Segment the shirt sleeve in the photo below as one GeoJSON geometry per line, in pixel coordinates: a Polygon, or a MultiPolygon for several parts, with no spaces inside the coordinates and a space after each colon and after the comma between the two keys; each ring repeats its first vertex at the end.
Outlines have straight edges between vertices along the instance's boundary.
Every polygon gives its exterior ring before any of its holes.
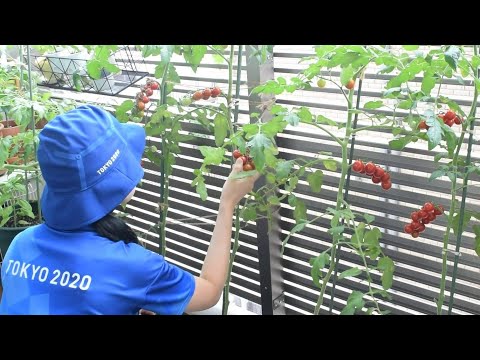
{"type": "Polygon", "coordinates": [[[157,254],[152,254],[150,261],[152,266],[148,268],[154,276],[153,280],[146,289],[144,304],[140,304],[142,308],[152,311],[160,315],[179,315],[183,314],[194,293],[195,287],[195,280],[193,275],[177,266],[169,263],[161,256],[157,254]]]}

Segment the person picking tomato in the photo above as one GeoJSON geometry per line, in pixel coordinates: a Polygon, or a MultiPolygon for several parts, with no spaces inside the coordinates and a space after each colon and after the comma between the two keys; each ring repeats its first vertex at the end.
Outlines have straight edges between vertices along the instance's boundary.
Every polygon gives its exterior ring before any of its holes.
{"type": "MultiPolygon", "coordinates": [[[[25,229],[13,241],[5,255],[1,271],[3,294],[0,304],[0,314],[178,314],[206,309],[215,305],[220,298],[227,275],[230,252],[232,221],[235,205],[252,189],[259,175],[238,179],[228,178],[224,183],[215,227],[200,275],[196,276],[166,261],[164,257],[141,246],[135,233],[124,221],[114,216],[113,211],[118,205],[128,203],[144,174],[141,164],[146,138],[144,129],[136,124],[122,124],[110,113],[97,106],[85,105],[52,119],[39,135],[38,161],[46,184],[40,200],[45,223],[25,229]]],[[[243,162],[240,158],[234,164],[231,175],[242,171],[243,162]]]]}

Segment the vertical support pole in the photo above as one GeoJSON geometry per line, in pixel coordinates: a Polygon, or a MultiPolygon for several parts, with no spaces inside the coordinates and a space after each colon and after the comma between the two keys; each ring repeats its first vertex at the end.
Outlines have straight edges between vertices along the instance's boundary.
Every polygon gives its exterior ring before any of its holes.
{"type": "MultiPolygon", "coordinates": [[[[283,290],[282,265],[281,258],[281,245],[279,220],[276,215],[269,230],[268,219],[258,219],[256,223],[258,247],[262,315],[284,315],[285,313],[283,290]]],[[[273,96],[251,94],[251,91],[258,85],[274,78],[273,54],[271,54],[265,63],[261,64],[256,57],[251,56],[254,51],[251,45],[246,45],[247,67],[247,79],[249,95],[249,113],[262,113],[261,119],[264,123],[272,118],[272,114],[267,111],[259,111],[258,105],[273,99],[273,96]]],[[[256,182],[256,188],[260,188],[266,184],[265,178],[263,177],[256,182]]]]}

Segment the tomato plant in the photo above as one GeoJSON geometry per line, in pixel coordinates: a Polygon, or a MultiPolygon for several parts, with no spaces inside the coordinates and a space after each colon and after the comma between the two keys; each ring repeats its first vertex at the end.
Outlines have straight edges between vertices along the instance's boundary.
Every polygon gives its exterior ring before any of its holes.
{"type": "MultiPolygon", "coordinates": [[[[156,80],[149,80],[136,101],[127,100],[117,108],[117,117],[124,120],[145,121],[147,135],[161,137],[162,149],[147,147],[146,156],[162,170],[159,231],[161,253],[165,253],[165,229],[168,206],[168,181],[176,156],[180,151],[179,142],[189,140],[188,136],[181,134],[183,120],[195,121],[214,135],[215,146],[199,146],[203,159],[200,168],[194,170],[195,177],[192,184],[203,201],[208,195],[205,180],[213,167],[240,157],[244,160],[244,170],[238,177],[248,176],[257,171],[266,177],[266,184],[250,194],[235,211],[235,230],[228,277],[224,290],[223,313],[227,314],[230,277],[238,248],[241,222],[247,223],[261,217],[271,220],[283,201],[292,208],[295,224],[283,243],[285,247],[290,238],[323,217],[330,220],[331,245],[310,260],[312,282],[320,290],[314,312],[319,315],[328,283],[336,278],[341,246],[356,254],[362,265],[348,269],[338,275],[339,279],[350,277],[363,277],[369,288],[364,292],[352,291],[341,314],[361,312],[380,314],[386,313],[379,305],[378,296],[390,298],[388,291],[393,284],[394,262],[384,254],[380,245],[382,234],[374,225],[375,217],[352,210],[348,202],[346,182],[351,170],[362,176],[369,176],[381,194],[390,190],[396,179],[385,168],[367,159],[353,159],[348,150],[354,136],[362,131],[381,129],[390,130],[395,138],[388,143],[391,149],[400,151],[413,142],[425,141],[428,150],[441,149],[434,157],[438,167],[430,176],[431,181],[444,176],[451,180],[451,204],[428,203],[419,205],[418,210],[404,216],[410,219],[404,226],[404,232],[417,239],[429,230],[427,225],[445,213],[448,225],[443,239],[442,270],[436,311],[441,315],[445,296],[448,248],[451,232],[457,237],[454,270],[455,275],[462,233],[471,219],[480,219],[480,214],[464,209],[469,174],[480,173],[480,168],[470,160],[471,144],[480,81],[477,70],[480,62],[476,46],[473,54],[468,54],[463,47],[449,45],[422,52],[415,46],[406,46],[397,52],[382,46],[334,45],[317,46],[305,69],[289,80],[280,77],[257,86],[252,92],[278,95],[316,87],[323,88],[328,82],[345,100],[347,115],[345,121],[335,121],[306,107],[284,106],[272,102],[264,106],[274,117],[264,122],[264,113],[251,114],[253,123],[237,126],[238,106],[238,84],[234,95],[233,67],[235,59],[234,46],[212,45],[164,45],[142,47],[144,56],[160,55],[161,59],[155,70],[156,80]],[[195,72],[208,50],[228,65],[229,76],[226,88],[198,88],[177,101],[169,95],[180,79],[171,61],[172,54],[182,55],[195,72]],[[287,127],[311,127],[329,136],[340,148],[341,160],[334,159],[331,153],[319,152],[314,159],[296,158],[287,160],[280,157],[275,137],[287,127]],[[320,193],[323,184],[324,170],[333,171],[340,171],[335,205],[318,216],[308,219],[306,203],[295,193],[300,180],[305,180],[314,193],[320,193]],[[360,107],[355,100],[355,87],[360,85],[366,70],[369,65],[383,66],[379,72],[392,75],[381,98],[368,101],[360,107]],[[453,79],[473,79],[475,89],[470,110],[466,112],[455,102],[441,93],[444,80],[453,79]],[[156,89],[161,93],[153,114],[149,114],[151,96],[156,89]],[[354,119],[361,114],[372,121],[372,125],[356,127],[354,119]],[[467,156],[460,156],[460,148],[467,133],[470,139],[467,156]],[[373,283],[372,273],[381,273],[381,289],[373,283]],[[393,116],[374,111],[384,107],[392,110],[393,102],[393,116]],[[423,75],[420,88],[413,86],[416,77],[423,75]],[[462,201],[457,201],[457,194],[462,191],[462,201]]],[[[474,225],[476,253],[480,255],[480,225],[474,225]]],[[[254,54],[260,59],[268,58],[270,46],[264,46],[254,54]]],[[[237,61],[241,61],[242,49],[240,45],[237,61]]],[[[454,300],[450,297],[449,312],[454,300]]]]}

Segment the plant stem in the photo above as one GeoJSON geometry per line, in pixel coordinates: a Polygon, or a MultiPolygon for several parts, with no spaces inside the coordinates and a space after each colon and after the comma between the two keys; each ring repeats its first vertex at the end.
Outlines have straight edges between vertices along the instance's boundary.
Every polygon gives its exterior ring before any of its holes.
{"type": "MultiPolygon", "coordinates": [[[[455,252],[454,265],[452,276],[451,286],[448,310],[448,315],[451,315],[454,299],[456,284],[456,279],[459,257],[459,253],[463,229],[462,225],[464,220],[466,196],[467,196],[467,187],[469,174],[464,172],[462,197],[459,214],[459,221],[457,231],[457,236],[455,252]]],[[[466,158],[465,169],[470,165],[473,140],[473,132],[475,125],[475,119],[472,119],[470,125],[470,133],[466,158]]],[[[470,113],[468,118],[474,118],[476,113],[477,103],[479,94],[474,81],[474,97],[470,113]]],[[[478,68],[474,70],[474,78],[479,78],[479,71],[478,68]]],[[[478,50],[477,45],[474,45],[474,54],[478,56],[478,50]]],[[[465,135],[465,132],[461,133],[465,135]]],[[[460,142],[459,146],[461,146],[460,142]]]]}
{"type": "Polygon", "coordinates": [[[207,49],[208,48],[220,56],[228,63],[229,63],[229,61],[221,52],[214,48],[210,45],[207,45],[207,49]]]}
{"type": "MultiPolygon", "coordinates": [[[[169,151],[168,146],[166,143],[165,136],[163,133],[161,136],[162,152],[160,168],[161,169],[160,178],[160,202],[159,207],[160,211],[159,213],[160,217],[159,240],[159,250],[161,255],[165,257],[166,251],[166,222],[168,210],[168,185],[169,183],[167,173],[169,165],[169,151]]],[[[165,67],[160,87],[161,91],[161,95],[159,101],[159,107],[166,104],[166,79],[170,63],[170,60],[165,67]]]]}
{"type": "MultiPolygon", "coordinates": [[[[341,143],[342,161],[341,172],[337,195],[336,211],[340,210],[343,204],[344,195],[343,192],[346,178],[349,167],[348,162],[348,146],[351,133],[352,117],[352,113],[348,112],[345,137],[341,143]]],[[[338,235],[334,235],[333,239],[330,263],[328,271],[322,282],[322,286],[320,292],[314,312],[315,316],[319,314],[320,308],[323,303],[323,299],[326,288],[335,266],[336,256],[336,246],[339,241],[338,239],[338,235]]],[[[339,218],[335,216],[333,217],[331,225],[332,228],[338,226],[339,218]]],[[[353,100],[354,90],[352,89],[349,93],[349,108],[350,108],[353,100]]]]}
{"type": "MultiPolygon", "coordinates": [[[[230,256],[229,267],[226,281],[223,293],[223,298],[222,315],[228,315],[229,299],[229,294],[231,275],[235,258],[239,245],[238,241],[240,233],[240,215],[239,206],[237,205],[235,209],[235,227],[234,244],[232,252],[230,256]]],[[[234,45],[231,45],[229,61],[227,61],[229,70],[228,88],[227,99],[227,119],[229,126],[231,137],[235,132],[231,118],[231,108],[233,85],[233,69],[234,45]]],[[[236,91],[235,98],[239,98],[241,75],[242,53],[242,45],[240,45],[238,51],[238,63],[237,70],[236,91]]],[[[238,118],[238,105],[235,105],[234,122],[236,122],[238,118]]],[[[231,163],[233,166],[233,156],[231,159],[231,163]]],[[[234,149],[232,145],[232,154],[234,149]]]]}
{"type": "Polygon", "coordinates": [[[365,255],[362,249],[362,245],[360,239],[360,237],[357,232],[357,227],[354,220],[352,220],[353,226],[354,226],[354,230],[357,235],[356,238],[357,240],[358,250],[357,250],[362,259],[367,277],[367,279],[369,291],[368,293],[370,293],[376,308],[377,309],[380,314],[381,312],[378,303],[373,293],[373,290],[371,285],[372,283],[372,279],[369,270],[365,255]]]}
{"type": "MultiPolygon", "coordinates": [[[[456,188],[457,176],[455,176],[451,184],[451,201],[449,211],[448,221],[446,230],[443,241],[442,258],[442,272],[440,286],[440,290],[439,297],[437,301],[437,315],[442,315],[442,308],[444,301],[445,295],[444,295],[446,283],[447,263],[449,238],[454,214],[455,214],[456,196],[456,188]]],[[[458,141],[456,151],[453,158],[452,163],[452,167],[457,170],[458,166],[458,160],[460,151],[464,140],[465,133],[463,130],[458,141]]],[[[475,113],[478,93],[475,87],[475,97],[470,111],[470,115],[473,116],[475,113]]],[[[453,294],[449,295],[453,297],[453,294]]]]}
{"type": "MultiPolygon", "coordinates": [[[[351,137],[350,152],[348,157],[349,167],[345,184],[345,188],[344,201],[346,202],[348,198],[350,180],[352,171],[351,166],[353,161],[353,157],[355,146],[356,135],[354,131],[357,125],[359,113],[355,113],[353,123],[351,127],[351,137]]],[[[329,307],[329,313],[332,314],[336,286],[338,267],[340,259],[340,256],[338,256],[335,263],[332,285],[330,296],[331,296],[329,307]]],[[[360,108],[360,104],[361,94],[363,81],[360,77],[358,84],[357,96],[356,103],[356,109],[360,108]]],[[[349,115],[353,114],[352,113],[349,108],[349,115]]],[[[338,247],[339,251],[341,248],[341,244],[338,247]]],[[[352,104],[351,100],[348,104],[352,104]]],[[[342,220],[342,225],[344,222],[342,220]]]]}
{"type": "MultiPolygon", "coordinates": [[[[342,145],[342,141],[336,136],[328,130],[322,126],[318,124],[304,121],[300,120],[300,123],[307,124],[316,127],[321,130],[328,134],[330,137],[340,145],[342,145]]],[[[350,114],[349,115],[350,117],[350,114]]]]}
{"type": "MultiPolygon", "coordinates": [[[[33,88],[32,81],[31,64],[30,45],[27,45],[27,64],[29,83],[29,95],[31,102],[33,99],[33,88]]],[[[42,216],[40,200],[39,172],[37,167],[35,167],[35,182],[36,186],[37,206],[38,216],[40,223],[42,220],[42,216]]],[[[35,140],[35,134],[36,130],[33,105],[31,107],[31,124],[33,135],[33,140],[34,154],[38,153],[37,152],[37,144],[35,140]]],[[[27,170],[25,170],[26,178],[28,184],[27,170]]],[[[28,188],[27,190],[27,200],[28,198],[28,188]]]]}
{"type": "Polygon", "coordinates": [[[390,130],[392,129],[392,125],[373,125],[371,126],[367,126],[355,129],[352,130],[352,133],[357,133],[361,131],[370,130],[375,130],[386,129],[390,130]]]}

